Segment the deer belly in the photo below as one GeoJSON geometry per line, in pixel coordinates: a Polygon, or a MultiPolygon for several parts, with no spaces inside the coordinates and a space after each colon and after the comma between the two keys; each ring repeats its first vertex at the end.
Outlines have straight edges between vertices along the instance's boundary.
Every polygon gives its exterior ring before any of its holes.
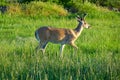
{"type": "Polygon", "coordinates": [[[57,44],[66,44],[72,41],[71,40],[71,39],[64,37],[60,37],[62,38],[51,38],[49,41],[49,42],[57,44]]]}
{"type": "Polygon", "coordinates": [[[65,44],[67,42],[63,39],[53,38],[49,40],[49,42],[57,44],[65,44]]]}
{"type": "Polygon", "coordinates": [[[51,43],[60,44],[65,44],[65,42],[63,41],[50,41],[51,43]]]}

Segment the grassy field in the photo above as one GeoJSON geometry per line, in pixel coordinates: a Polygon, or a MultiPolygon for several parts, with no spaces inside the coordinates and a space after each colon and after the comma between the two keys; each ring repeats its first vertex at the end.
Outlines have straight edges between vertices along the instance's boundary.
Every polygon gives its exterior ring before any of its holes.
{"type": "Polygon", "coordinates": [[[78,23],[76,20],[76,18],[68,16],[66,17],[29,17],[13,15],[0,15],[0,80],[119,80],[120,78],[120,41],[119,43],[120,37],[120,14],[114,13],[107,13],[103,16],[98,16],[98,18],[93,16],[89,15],[86,18],[87,22],[93,27],[89,29],[84,29],[81,35],[76,42],[76,44],[79,48],[78,53],[74,55],[73,56],[74,49],[70,46],[66,45],[63,54],[63,58],[59,58],[59,49],[60,45],[56,44],[49,43],[47,47],[46,52],[44,55],[41,52],[37,53],[34,50],[38,43],[34,36],[34,34],[35,30],[41,26],[46,25],[48,25],[61,28],[74,28],[76,27],[78,23]]]}

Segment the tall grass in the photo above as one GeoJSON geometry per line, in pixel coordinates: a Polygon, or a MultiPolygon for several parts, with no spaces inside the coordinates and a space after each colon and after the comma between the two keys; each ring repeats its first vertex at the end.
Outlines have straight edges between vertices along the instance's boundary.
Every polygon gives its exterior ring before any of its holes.
{"type": "Polygon", "coordinates": [[[100,15],[99,11],[96,11],[95,17],[91,13],[86,17],[86,21],[92,26],[90,29],[84,29],[81,35],[75,43],[79,48],[77,54],[73,54],[74,50],[71,46],[66,45],[63,54],[63,58],[59,58],[59,45],[50,43],[47,46],[45,54],[43,54],[40,52],[36,53],[35,48],[38,44],[38,43],[34,36],[34,31],[38,28],[45,25],[62,28],[69,28],[71,29],[76,27],[78,23],[75,17],[72,17],[76,15],[69,15],[65,17],[57,16],[55,17],[51,16],[47,17],[43,16],[36,16],[14,15],[5,14],[5,15],[0,14],[0,80],[53,80],[119,80],[120,78],[120,41],[119,43],[120,38],[119,34],[120,28],[119,29],[120,24],[119,17],[120,19],[119,13],[109,12],[105,14],[101,14],[104,16],[100,17],[98,16],[100,15]]]}
{"type": "Polygon", "coordinates": [[[40,80],[92,80],[103,80],[101,79],[108,80],[119,80],[120,78],[120,68],[119,70],[120,64],[120,51],[119,38],[120,40],[119,31],[120,31],[119,26],[119,20],[118,22],[119,16],[118,18],[114,18],[114,20],[110,19],[93,19],[89,16],[88,15],[87,22],[92,25],[91,29],[85,29],[79,38],[76,42],[79,48],[78,53],[74,55],[73,54],[74,49],[70,46],[66,46],[64,52],[63,51],[64,57],[62,58],[59,57],[59,45],[49,43],[47,47],[46,52],[44,55],[40,52],[36,53],[34,50],[35,48],[38,44],[37,40],[34,37],[34,31],[39,27],[43,25],[51,25],[55,27],[68,28],[75,28],[78,24],[75,18],[63,17],[64,18],[54,17],[27,17],[17,16],[1,15],[0,22],[1,25],[0,30],[1,35],[0,36],[1,41],[0,44],[0,78],[1,80],[5,79],[12,80],[20,79],[23,80],[40,80]]]}

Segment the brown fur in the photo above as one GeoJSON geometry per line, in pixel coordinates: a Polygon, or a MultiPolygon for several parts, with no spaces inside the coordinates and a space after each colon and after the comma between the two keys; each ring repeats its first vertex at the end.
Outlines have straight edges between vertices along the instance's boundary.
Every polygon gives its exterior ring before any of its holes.
{"type": "Polygon", "coordinates": [[[43,28],[39,28],[38,30],[40,41],[44,42],[49,41],[47,42],[57,43],[64,44],[68,44],[75,40],[77,40],[75,39],[79,36],[77,36],[77,32],[73,31],[75,30],[69,29],[58,28],[48,27],[41,27],[43,28]]]}

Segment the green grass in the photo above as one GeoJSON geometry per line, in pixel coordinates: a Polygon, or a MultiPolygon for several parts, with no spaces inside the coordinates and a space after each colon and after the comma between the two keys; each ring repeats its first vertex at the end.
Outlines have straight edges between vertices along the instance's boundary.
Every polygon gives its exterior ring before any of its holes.
{"type": "Polygon", "coordinates": [[[46,50],[46,52],[43,56],[41,52],[37,53],[34,50],[38,43],[34,36],[34,31],[41,26],[46,25],[50,25],[55,27],[66,28],[74,28],[76,27],[78,23],[75,18],[71,17],[36,17],[30,17],[11,15],[13,16],[7,15],[0,15],[0,68],[0,80],[32,80],[119,80],[120,78],[120,41],[119,43],[120,37],[119,33],[120,31],[120,20],[119,22],[120,17],[119,14],[115,13],[111,13],[111,16],[108,12],[108,18],[105,16],[97,18],[95,16],[95,18],[90,15],[89,14],[86,18],[87,22],[92,26],[90,29],[84,29],[81,35],[75,43],[79,48],[77,54],[73,55],[74,49],[70,46],[66,45],[63,54],[63,58],[59,58],[59,47],[60,45],[49,43],[46,50]]]}

